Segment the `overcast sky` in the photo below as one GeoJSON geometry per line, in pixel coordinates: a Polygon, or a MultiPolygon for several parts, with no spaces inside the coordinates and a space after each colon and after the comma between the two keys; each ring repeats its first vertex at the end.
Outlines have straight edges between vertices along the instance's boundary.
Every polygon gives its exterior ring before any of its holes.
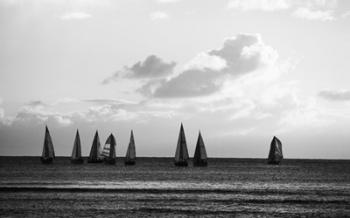
{"type": "Polygon", "coordinates": [[[94,133],[98,128],[103,145],[110,132],[115,134],[117,141],[117,156],[125,156],[130,130],[134,129],[137,156],[174,156],[180,122],[184,124],[190,156],[193,154],[200,129],[210,157],[267,157],[270,142],[274,134],[282,140],[285,158],[350,158],[350,1],[344,0],[182,0],[131,0],[123,1],[101,0],[0,0],[0,155],[41,155],[45,124],[50,129],[57,155],[70,156],[76,128],[80,130],[84,156],[89,153],[94,133]]]}

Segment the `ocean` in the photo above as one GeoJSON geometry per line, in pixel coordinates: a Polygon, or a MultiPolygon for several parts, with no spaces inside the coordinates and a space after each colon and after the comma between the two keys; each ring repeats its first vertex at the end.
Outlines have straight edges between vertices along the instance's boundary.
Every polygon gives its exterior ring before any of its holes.
{"type": "Polygon", "coordinates": [[[208,167],[195,167],[191,166],[183,168],[174,166],[173,158],[138,158],[135,166],[125,166],[122,158],[118,158],[116,165],[90,164],[75,165],[71,164],[68,157],[57,157],[52,165],[42,165],[39,157],[0,157],[0,217],[160,217],[175,217],[191,216],[210,217],[214,216],[229,217],[350,217],[350,160],[297,160],[287,159],[280,165],[267,165],[265,159],[233,159],[215,158],[209,159],[208,167]]]}

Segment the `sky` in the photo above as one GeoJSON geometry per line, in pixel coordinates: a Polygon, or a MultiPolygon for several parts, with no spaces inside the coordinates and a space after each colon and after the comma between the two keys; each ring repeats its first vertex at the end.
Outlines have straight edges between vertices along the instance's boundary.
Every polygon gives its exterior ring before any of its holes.
{"type": "Polygon", "coordinates": [[[125,156],[131,130],[133,128],[138,156],[174,156],[180,124],[184,125],[190,157],[193,155],[199,131],[201,131],[209,157],[267,158],[271,138],[276,135],[282,142],[285,158],[350,159],[350,64],[349,60],[350,42],[350,1],[342,0],[135,0],[122,1],[102,0],[0,0],[0,155],[24,155],[39,156],[42,150],[45,124],[50,130],[57,156],[70,156],[76,129],[80,132],[83,155],[88,155],[94,134],[98,129],[102,145],[111,132],[117,137],[117,156],[125,156]]]}

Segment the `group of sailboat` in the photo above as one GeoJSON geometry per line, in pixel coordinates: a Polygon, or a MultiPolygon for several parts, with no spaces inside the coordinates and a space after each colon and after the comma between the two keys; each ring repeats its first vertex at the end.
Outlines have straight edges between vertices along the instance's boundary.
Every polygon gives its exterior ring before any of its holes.
{"type": "MultiPolygon", "coordinates": [[[[188,161],[189,157],[186,140],[183,124],[181,124],[180,129],[175,156],[175,166],[188,166],[188,161]]],[[[205,148],[204,142],[200,131],[199,133],[193,159],[193,165],[196,166],[206,166],[208,165],[206,149],[205,148]]]]}
{"type": "MultiPolygon", "coordinates": [[[[87,162],[90,163],[100,163],[104,162],[108,164],[116,164],[116,141],[114,135],[110,134],[103,148],[101,147],[98,131],[96,131],[91,148],[89,156],[87,162]]],[[[52,163],[55,157],[55,155],[52,140],[48,129],[46,126],[45,132],[45,136],[43,150],[41,158],[42,163],[52,163]]],[[[84,162],[81,152],[81,144],[79,132],[77,129],[75,139],[73,144],[73,148],[71,156],[71,163],[80,164],[84,162]]],[[[125,165],[132,165],[136,163],[136,155],[135,142],[134,138],[133,131],[131,131],[129,146],[126,154],[125,161],[125,165]]]]}
{"type": "MultiPolygon", "coordinates": [[[[100,163],[104,162],[108,164],[116,164],[116,140],[113,134],[109,135],[103,148],[100,143],[98,132],[96,130],[87,163],[100,163]]],[[[181,123],[175,155],[174,162],[176,166],[188,166],[189,155],[188,152],[184,128],[182,123],[181,123]]],[[[193,158],[193,166],[208,166],[208,161],[207,154],[204,142],[200,131],[199,133],[193,158]]],[[[54,146],[47,126],[45,128],[45,137],[41,159],[42,163],[47,164],[52,163],[55,158],[54,146]]],[[[269,154],[267,160],[268,164],[280,164],[283,158],[282,147],[281,142],[275,135],[271,141],[269,154]]],[[[79,132],[77,129],[71,157],[71,163],[80,164],[84,162],[81,152],[81,144],[79,132]]],[[[136,162],[136,151],[133,131],[131,129],[130,139],[124,162],[127,165],[134,165],[136,162]]]]}

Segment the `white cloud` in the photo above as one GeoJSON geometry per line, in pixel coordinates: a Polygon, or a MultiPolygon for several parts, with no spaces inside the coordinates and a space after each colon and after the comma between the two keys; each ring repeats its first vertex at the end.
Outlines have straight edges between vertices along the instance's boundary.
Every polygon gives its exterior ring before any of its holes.
{"type": "Polygon", "coordinates": [[[344,13],[340,16],[343,18],[346,18],[350,17],[350,11],[348,11],[344,13]]]}
{"type": "Polygon", "coordinates": [[[4,110],[3,108],[0,108],[0,120],[1,122],[4,118],[5,117],[4,110]]]}
{"type": "Polygon", "coordinates": [[[169,15],[165,12],[161,11],[157,11],[150,14],[150,19],[153,20],[161,20],[169,18],[169,15]]]}
{"type": "Polygon", "coordinates": [[[334,101],[349,101],[350,99],[350,90],[323,90],[318,93],[319,96],[327,100],[334,101]]]}
{"type": "Polygon", "coordinates": [[[226,67],[226,61],[223,59],[217,56],[210,55],[207,53],[204,52],[197,55],[197,56],[186,64],[185,67],[186,70],[191,69],[198,69],[203,70],[207,68],[207,69],[216,70],[221,70],[226,67]]]}
{"type": "Polygon", "coordinates": [[[228,8],[237,10],[246,11],[260,11],[271,12],[283,10],[289,10],[293,11],[292,15],[295,17],[300,18],[311,20],[327,21],[336,20],[333,14],[338,5],[337,0],[231,0],[228,4],[228,8]]]}
{"type": "Polygon", "coordinates": [[[175,3],[181,1],[179,0],[157,0],[158,3],[175,3]]]}
{"type": "Polygon", "coordinates": [[[288,9],[290,6],[289,1],[285,0],[230,0],[228,4],[228,8],[231,9],[239,9],[244,11],[257,10],[268,11],[272,11],[288,9]]]}
{"type": "MultiPolygon", "coordinates": [[[[163,78],[161,79],[151,79],[138,90],[146,96],[153,96],[165,98],[170,97],[193,97],[210,95],[216,92],[221,88],[226,77],[235,77],[274,65],[278,58],[278,54],[276,50],[265,44],[262,40],[259,34],[238,34],[237,36],[229,38],[225,40],[222,47],[218,49],[200,53],[185,65],[185,70],[167,80],[163,78]]],[[[142,64],[138,62],[137,69],[144,65],[146,61],[142,64]]],[[[167,64],[166,72],[172,72],[167,64]]],[[[152,74],[156,74],[157,70],[152,70],[152,74]]],[[[139,75],[147,75],[150,73],[143,73],[139,75]]],[[[135,76],[134,78],[139,78],[135,76]]]]}
{"type": "Polygon", "coordinates": [[[308,8],[298,8],[298,9],[294,11],[293,16],[300,18],[311,20],[328,21],[336,20],[335,19],[334,15],[333,17],[333,12],[329,10],[325,11],[326,10],[312,10],[308,8]]]}
{"type": "Polygon", "coordinates": [[[64,20],[78,20],[87,19],[91,17],[91,14],[89,14],[85,12],[69,12],[71,13],[67,13],[60,16],[61,19],[64,20]]]}
{"type": "Polygon", "coordinates": [[[140,61],[136,63],[132,66],[130,67],[126,66],[123,70],[117,72],[111,76],[107,78],[102,81],[102,84],[107,84],[114,81],[118,80],[118,78],[142,79],[161,78],[162,78],[169,75],[173,73],[174,67],[176,66],[176,62],[166,62],[160,58],[155,55],[149,55],[144,61],[140,61]]]}

